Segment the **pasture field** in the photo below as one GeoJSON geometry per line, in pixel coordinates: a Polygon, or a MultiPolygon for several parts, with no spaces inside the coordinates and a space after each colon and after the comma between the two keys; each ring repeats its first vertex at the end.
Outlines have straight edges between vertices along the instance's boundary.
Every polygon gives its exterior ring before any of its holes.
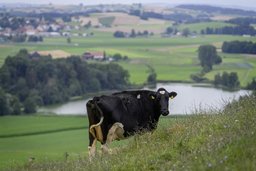
{"type": "MultiPolygon", "coordinates": [[[[255,113],[256,97],[254,96],[241,98],[240,101],[231,103],[222,111],[199,111],[194,115],[179,117],[161,117],[157,130],[153,134],[147,133],[114,143],[112,147],[115,152],[111,155],[102,155],[98,153],[93,162],[89,162],[87,155],[88,136],[86,129],[74,130],[68,130],[60,132],[8,138],[0,138],[0,165],[2,170],[24,170],[28,171],[67,170],[111,170],[115,171],[124,170],[196,170],[256,170],[256,157],[255,153],[256,147],[255,140],[256,142],[256,117],[255,113]],[[29,157],[35,157],[35,161],[31,163],[27,163],[29,157]],[[64,155],[67,151],[69,155],[66,161],[64,155]]],[[[87,122],[85,117],[29,116],[14,117],[0,117],[0,123],[16,123],[17,127],[13,124],[14,129],[19,130],[19,127],[27,127],[24,131],[32,130],[36,131],[42,129],[37,127],[36,122],[45,121],[45,129],[49,124],[52,129],[58,129],[66,124],[76,126],[87,122]]],[[[7,134],[9,130],[1,132],[7,134]]]]}
{"type": "Polygon", "coordinates": [[[182,24],[177,28],[180,30],[184,30],[182,29],[188,28],[190,31],[200,33],[200,32],[203,28],[205,30],[207,27],[212,28],[219,28],[227,26],[235,26],[232,24],[218,21],[213,21],[215,22],[204,22],[200,23],[186,24],[182,24]]]}
{"type": "MultiPolygon", "coordinates": [[[[48,115],[50,116],[37,115],[35,116],[10,116],[0,117],[0,170],[4,170],[11,167],[17,167],[17,165],[23,165],[27,163],[30,157],[34,157],[37,161],[52,160],[65,160],[64,154],[67,152],[71,158],[77,159],[80,157],[87,157],[88,137],[88,121],[87,116],[56,116],[48,115]]],[[[113,143],[112,147],[126,146],[133,138],[113,143]]],[[[181,118],[168,118],[166,119],[162,118],[160,122],[163,126],[171,123],[178,119],[183,119],[181,118]]]]}
{"type": "MultiPolygon", "coordinates": [[[[242,86],[246,86],[256,75],[256,70],[255,66],[256,62],[256,58],[254,55],[238,54],[229,54],[221,53],[220,49],[223,41],[230,41],[235,40],[256,42],[256,37],[249,37],[221,35],[207,35],[187,38],[183,37],[162,38],[158,35],[149,37],[131,38],[113,38],[112,33],[90,30],[94,32],[94,37],[72,37],[71,40],[72,43],[68,44],[65,37],[57,37],[45,38],[43,43],[34,43],[8,44],[0,46],[0,65],[2,65],[7,55],[13,55],[19,51],[19,49],[25,48],[31,51],[47,51],[60,50],[73,55],[81,55],[87,51],[105,51],[108,56],[117,53],[128,56],[130,60],[118,62],[130,72],[130,83],[143,84],[147,80],[148,70],[148,65],[154,68],[157,74],[157,79],[163,81],[191,81],[190,75],[201,71],[197,55],[197,50],[200,45],[207,44],[214,44],[218,49],[220,56],[223,57],[223,64],[214,67],[213,71],[209,72],[206,77],[212,80],[216,73],[225,71],[229,72],[233,71],[238,72],[240,80],[242,86]]],[[[203,27],[199,25],[198,27],[203,27]]]]}
{"type": "Polygon", "coordinates": [[[0,118],[0,170],[18,164],[23,164],[27,162],[30,157],[35,157],[37,160],[63,158],[65,152],[81,154],[86,151],[88,143],[87,139],[88,135],[87,131],[88,121],[86,116],[81,117],[79,116],[75,117],[69,116],[65,117],[51,116],[8,116],[0,118]]]}

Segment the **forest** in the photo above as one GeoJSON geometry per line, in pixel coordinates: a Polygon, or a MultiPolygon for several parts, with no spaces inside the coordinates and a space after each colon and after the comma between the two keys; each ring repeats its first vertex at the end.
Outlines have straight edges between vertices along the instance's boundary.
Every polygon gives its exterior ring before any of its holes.
{"type": "Polygon", "coordinates": [[[68,58],[56,59],[52,59],[51,56],[47,56],[33,57],[33,55],[29,54],[27,50],[21,49],[18,54],[12,57],[7,57],[4,64],[0,70],[0,95],[1,93],[0,105],[5,110],[1,110],[0,115],[11,114],[19,114],[23,112],[28,113],[32,113],[36,111],[36,106],[41,105],[47,105],[65,102],[74,96],[80,96],[86,93],[104,90],[118,90],[126,88],[129,84],[128,80],[129,76],[128,72],[118,65],[113,63],[107,64],[98,64],[96,63],[90,64],[85,61],[82,61],[80,57],[74,56],[68,58]],[[23,111],[16,111],[18,110],[24,108],[23,111]]]}
{"type": "Polygon", "coordinates": [[[225,41],[222,46],[222,51],[226,53],[243,53],[252,54],[256,54],[256,43],[254,43],[250,41],[231,41],[229,42],[225,41]]]}

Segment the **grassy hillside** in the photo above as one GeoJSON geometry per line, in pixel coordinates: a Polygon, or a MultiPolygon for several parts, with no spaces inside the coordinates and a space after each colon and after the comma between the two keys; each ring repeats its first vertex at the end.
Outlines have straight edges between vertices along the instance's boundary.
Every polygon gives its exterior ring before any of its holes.
{"type": "Polygon", "coordinates": [[[153,134],[147,133],[141,136],[137,136],[133,139],[128,139],[129,143],[115,149],[115,154],[109,155],[99,155],[90,163],[85,155],[75,159],[70,158],[66,162],[64,159],[57,161],[48,160],[31,163],[15,169],[18,170],[106,170],[194,170],[256,170],[256,157],[255,153],[256,149],[256,112],[255,108],[256,102],[256,96],[242,98],[237,102],[227,105],[224,111],[218,112],[206,112],[200,111],[195,115],[185,117],[181,119],[175,118],[165,120],[161,122],[157,130],[153,134]]]}

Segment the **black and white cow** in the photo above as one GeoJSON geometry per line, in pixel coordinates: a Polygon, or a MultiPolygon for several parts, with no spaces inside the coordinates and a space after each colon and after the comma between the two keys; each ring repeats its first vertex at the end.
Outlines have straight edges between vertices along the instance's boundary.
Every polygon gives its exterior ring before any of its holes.
{"type": "Polygon", "coordinates": [[[101,142],[103,152],[108,152],[108,146],[111,141],[115,140],[119,140],[132,135],[138,132],[145,131],[151,131],[156,129],[159,119],[160,115],[167,116],[169,113],[169,98],[173,98],[178,94],[175,92],[170,92],[170,93],[163,88],[159,88],[156,92],[147,90],[129,91],[118,92],[108,96],[104,95],[99,97],[95,97],[87,102],[87,110],[89,121],[89,156],[94,156],[96,151],[96,142],[99,141],[101,142]]]}

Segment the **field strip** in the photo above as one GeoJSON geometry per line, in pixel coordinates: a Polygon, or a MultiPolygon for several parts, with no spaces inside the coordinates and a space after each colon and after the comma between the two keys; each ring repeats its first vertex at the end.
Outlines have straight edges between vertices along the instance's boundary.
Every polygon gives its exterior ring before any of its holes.
{"type": "Polygon", "coordinates": [[[26,136],[39,135],[53,133],[63,132],[68,131],[79,130],[84,129],[88,129],[88,126],[85,126],[81,127],[75,127],[67,128],[52,130],[40,131],[36,132],[22,133],[14,134],[4,135],[0,135],[0,138],[8,138],[21,137],[26,136]]]}

